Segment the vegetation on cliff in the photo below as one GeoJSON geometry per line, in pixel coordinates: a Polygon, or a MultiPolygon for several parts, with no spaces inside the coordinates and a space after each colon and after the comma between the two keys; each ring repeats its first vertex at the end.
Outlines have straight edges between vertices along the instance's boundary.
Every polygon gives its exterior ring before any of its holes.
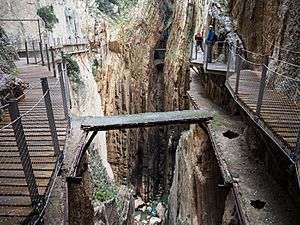
{"type": "Polygon", "coordinates": [[[52,32],[53,29],[56,23],[60,22],[59,21],[55,14],[54,15],[54,10],[52,5],[48,6],[46,6],[39,9],[38,8],[37,14],[44,20],[46,29],[51,32],[52,32]]]}
{"type": "Polygon", "coordinates": [[[72,81],[78,84],[83,84],[82,79],[80,73],[80,69],[78,64],[75,60],[70,57],[72,56],[68,54],[64,55],[64,56],[67,62],[67,67],[68,75],[71,81],[72,81]]]}

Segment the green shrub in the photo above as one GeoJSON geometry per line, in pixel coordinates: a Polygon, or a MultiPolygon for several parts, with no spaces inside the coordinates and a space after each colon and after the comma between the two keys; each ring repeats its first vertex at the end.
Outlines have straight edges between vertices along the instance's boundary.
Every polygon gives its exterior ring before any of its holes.
{"type": "Polygon", "coordinates": [[[101,177],[103,176],[98,174],[100,173],[97,173],[93,174],[93,182],[95,187],[94,198],[96,200],[101,201],[105,201],[114,198],[118,195],[119,191],[119,187],[116,185],[107,183],[107,182],[104,177],[101,177]]]}
{"type": "Polygon", "coordinates": [[[67,74],[69,77],[71,81],[73,81],[78,84],[82,84],[83,83],[82,79],[80,75],[80,69],[78,63],[73,59],[72,59],[70,55],[67,54],[63,56],[65,57],[67,64],[67,74]]]}
{"type": "Polygon", "coordinates": [[[39,9],[38,8],[37,14],[44,20],[47,31],[48,29],[51,33],[56,23],[60,22],[59,21],[55,14],[54,15],[54,10],[52,5],[48,6],[46,6],[39,9]]]}
{"type": "Polygon", "coordinates": [[[137,4],[138,0],[96,0],[96,2],[98,9],[102,12],[110,14],[114,17],[114,19],[120,20],[120,18],[122,18],[127,15],[130,9],[131,8],[132,8],[137,4]],[[113,12],[113,5],[115,5],[118,7],[118,11],[117,13],[113,15],[112,10],[113,12]]]}

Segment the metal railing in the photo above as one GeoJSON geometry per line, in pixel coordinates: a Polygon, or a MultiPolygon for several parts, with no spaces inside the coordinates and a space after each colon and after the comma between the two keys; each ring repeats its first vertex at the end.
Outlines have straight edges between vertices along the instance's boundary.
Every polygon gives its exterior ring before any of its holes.
{"type": "Polygon", "coordinates": [[[56,42],[54,41],[46,43],[42,43],[41,41],[33,39],[33,40],[26,39],[24,42],[24,49],[18,49],[20,55],[26,57],[27,64],[33,63],[36,64],[40,63],[43,65],[47,65],[49,71],[53,70],[54,76],[58,73],[56,65],[56,61],[60,59],[61,53],[62,52],[69,54],[75,54],[84,53],[88,51],[88,46],[87,42],[79,43],[70,43],[66,44],[61,42],[61,39],[57,39],[60,40],[56,42]],[[47,43],[53,43],[52,44],[47,43]]]}
{"type": "Polygon", "coordinates": [[[208,67],[208,64],[211,63],[223,64],[227,64],[229,56],[228,53],[228,49],[229,47],[233,48],[234,45],[230,44],[227,40],[225,41],[219,41],[215,42],[213,46],[210,45],[206,43],[205,38],[203,38],[202,46],[197,46],[195,41],[191,41],[189,49],[190,56],[190,60],[195,60],[200,63],[203,63],[205,71],[208,67]]]}
{"type": "Polygon", "coordinates": [[[2,180],[2,185],[0,185],[0,195],[7,196],[8,199],[7,206],[15,206],[23,204],[24,198],[19,200],[17,196],[29,196],[26,204],[33,206],[33,214],[30,216],[35,216],[41,213],[44,209],[54,178],[58,172],[58,166],[62,161],[62,150],[60,146],[55,121],[63,119],[69,119],[68,114],[70,98],[68,86],[68,79],[66,75],[66,60],[59,60],[59,65],[54,67],[62,68],[59,72],[59,78],[56,83],[49,87],[47,78],[41,78],[41,81],[33,85],[30,89],[17,99],[10,100],[2,109],[5,117],[10,116],[11,122],[4,126],[6,119],[2,122],[2,128],[0,128],[0,163],[1,167],[0,174],[0,180],[2,180]],[[47,162],[51,162],[55,164],[53,169],[55,171],[51,173],[50,183],[45,188],[41,188],[38,184],[40,179],[45,178],[43,173],[44,169],[37,166],[40,162],[40,157],[47,156],[47,162]],[[38,101],[19,109],[17,100],[21,100],[24,96],[30,98],[32,91],[36,95],[38,89],[40,93],[40,97],[38,101]],[[62,102],[65,110],[65,116],[60,118],[61,108],[57,108],[62,102]],[[42,146],[48,146],[46,152],[41,152],[41,156],[39,156],[40,148],[46,148],[42,146]],[[37,85],[42,85],[40,90],[37,85]],[[28,194],[26,194],[26,188],[28,188],[28,194]],[[8,198],[15,199],[12,201],[8,198]],[[60,88],[60,92],[56,91],[60,88]]]}
{"type": "MultiPolygon", "coordinates": [[[[287,76],[271,69],[268,65],[269,59],[274,59],[255,52],[248,51],[239,47],[238,43],[234,46],[229,46],[226,81],[226,85],[236,100],[256,123],[265,130],[270,137],[275,141],[279,147],[283,149],[285,153],[296,166],[298,174],[300,171],[300,95],[300,80],[292,76],[287,76]],[[275,129],[273,123],[281,123],[280,129],[275,129]],[[243,88],[241,88],[241,81],[243,84],[243,88]],[[235,57],[235,61],[231,60],[235,57]]],[[[299,68],[299,66],[280,60],[280,62],[299,68]]],[[[300,175],[297,179],[300,180],[300,175]]]]}

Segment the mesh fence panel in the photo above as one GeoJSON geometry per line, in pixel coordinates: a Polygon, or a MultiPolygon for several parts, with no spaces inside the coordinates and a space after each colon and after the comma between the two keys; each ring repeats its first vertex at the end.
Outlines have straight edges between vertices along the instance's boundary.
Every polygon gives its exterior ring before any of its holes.
{"type": "Polygon", "coordinates": [[[270,126],[274,133],[284,141],[292,150],[296,147],[297,137],[300,126],[300,80],[294,79],[280,74],[268,69],[266,79],[266,85],[263,98],[262,105],[262,110],[261,115],[265,122],[270,126]]]}
{"type": "MultiPolygon", "coordinates": [[[[6,219],[2,215],[0,222],[8,222],[13,221],[12,224],[18,223],[25,219],[33,209],[32,202],[38,203],[40,199],[38,195],[45,196],[57,164],[57,158],[55,155],[53,140],[50,130],[49,122],[53,123],[57,122],[57,131],[59,146],[63,146],[67,128],[67,122],[65,119],[62,108],[62,100],[59,80],[54,78],[49,78],[49,90],[44,95],[41,86],[40,80],[31,86],[20,99],[23,99],[18,103],[20,116],[17,120],[10,124],[10,119],[9,112],[7,107],[3,107],[4,113],[4,119],[1,123],[0,136],[0,153],[0,212],[3,214],[7,213],[10,219],[6,219]],[[53,109],[55,121],[47,116],[46,105],[53,109]],[[38,190],[35,196],[31,195],[29,190],[35,190],[37,182],[38,190]],[[45,101],[46,94],[51,94],[51,101],[45,101]],[[35,177],[27,175],[33,170],[35,177]],[[13,126],[15,126],[16,134],[14,133],[13,126]],[[20,154],[19,149],[25,150],[20,154]],[[20,216],[21,210],[24,216],[20,216]]],[[[39,77],[31,82],[37,81],[39,77]]]]}
{"type": "MultiPolygon", "coordinates": [[[[23,132],[21,125],[21,116],[10,125],[3,126],[0,130],[0,152],[1,150],[0,159],[0,211],[1,213],[0,224],[15,224],[20,223],[25,220],[25,216],[20,213],[20,209],[22,209],[22,213],[28,214],[33,210],[32,205],[33,201],[36,205],[39,201],[39,196],[37,190],[36,181],[33,175],[29,153],[27,150],[23,132]],[[15,132],[14,134],[13,125],[15,128],[15,132]],[[16,138],[18,138],[18,143],[16,142],[16,138]],[[24,176],[26,172],[27,176],[24,176]],[[31,196],[29,190],[31,190],[31,196]]],[[[6,114],[8,114],[6,109],[6,114]]]]}

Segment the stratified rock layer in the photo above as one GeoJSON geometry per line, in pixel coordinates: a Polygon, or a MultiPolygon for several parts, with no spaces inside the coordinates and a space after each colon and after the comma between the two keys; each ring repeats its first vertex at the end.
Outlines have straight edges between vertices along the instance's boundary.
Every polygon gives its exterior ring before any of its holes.
{"type": "MultiPolygon", "coordinates": [[[[103,21],[98,21],[94,27],[95,35],[91,45],[95,55],[95,64],[98,68],[96,78],[104,107],[104,111],[106,115],[128,114],[157,111],[183,110],[189,108],[185,96],[189,81],[188,76],[188,35],[192,22],[193,8],[189,7],[185,1],[180,1],[173,5],[171,1],[140,1],[139,5],[130,18],[130,24],[120,23],[117,31],[112,32],[110,25],[103,21]],[[166,49],[166,58],[158,62],[157,58],[164,54],[155,54],[155,48],[166,49]],[[174,17],[172,21],[172,11],[174,17]]],[[[116,131],[112,131],[107,133],[108,147],[108,159],[112,167],[116,179],[125,184],[132,184],[136,192],[141,194],[145,197],[151,197],[150,192],[154,195],[161,191],[165,191],[170,186],[174,165],[174,155],[181,128],[172,126],[165,128],[146,128],[116,131]]]]}

